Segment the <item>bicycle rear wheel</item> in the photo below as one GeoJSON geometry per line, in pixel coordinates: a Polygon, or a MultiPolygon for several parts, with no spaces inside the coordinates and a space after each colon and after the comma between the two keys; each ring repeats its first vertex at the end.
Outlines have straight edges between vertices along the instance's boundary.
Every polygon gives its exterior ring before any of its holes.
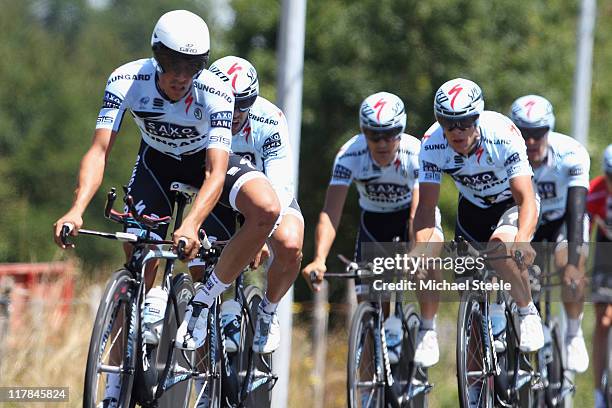
{"type": "Polygon", "coordinates": [[[91,337],[87,361],[84,387],[83,408],[95,408],[102,402],[105,395],[105,390],[109,375],[118,375],[119,398],[118,406],[129,407],[133,405],[131,398],[134,374],[138,326],[139,324],[137,302],[138,298],[137,287],[133,284],[132,273],[125,269],[121,269],[114,273],[107,285],[98,309],[91,337]]]}
{"type": "Polygon", "coordinates": [[[379,381],[382,369],[382,361],[381,350],[375,345],[381,341],[376,339],[376,328],[379,324],[377,310],[368,302],[361,302],[358,307],[353,317],[350,330],[347,375],[348,407],[353,408],[363,408],[384,407],[384,387],[379,381]]]}
{"type": "Polygon", "coordinates": [[[240,344],[236,356],[233,360],[234,372],[238,374],[240,385],[240,395],[245,398],[244,402],[244,406],[249,407],[268,407],[271,405],[272,393],[274,382],[271,378],[272,372],[272,354],[260,354],[252,352],[252,346],[258,308],[263,298],[263,293],[258,287],[251,285],[244,290],[248,315],[243,308],[242,315],[240,339],[240,344]]]}
{"type": "Polygon", "coordinates": [[[485,340],[483,336],[483,327],[482,327],[484,300],[479,293],[469,292],[462,292],[458,318],[456,355],[459,403],[462,408],[492,408],[494,404],[494,378],[492,374],[487,372],[487,353],[494,353],[491,346],[488,351],[485,347],[485,340]]]}
{"type": "Polygon", "coordinates": [[[549,328],[551,337],[551,342],[550,349],[545,351],[543,350],[539,352],[544,354],[544,360],[546,364],[548,384],[544,391],[545,401],[547,407],[557,407],[563,401],[560,398],[564,384],[564,377],[562,356],[563,354],[560,332],[560,327],[555,319],[553,319],[550,324],[549,328]]]}

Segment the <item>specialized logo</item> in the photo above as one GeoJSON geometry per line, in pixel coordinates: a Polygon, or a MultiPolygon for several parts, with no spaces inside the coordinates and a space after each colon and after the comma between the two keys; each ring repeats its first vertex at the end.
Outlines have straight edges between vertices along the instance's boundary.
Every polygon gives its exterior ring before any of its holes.
{"type": "Polygon", "coordinates": [[[481,157],[484,151],[484,148],[481,146],[479,146],[476,151],[475,154],[477,158],[477,163],[480,164],[481,157]]]}
{"type": "Polygon", "coordinates": [[[536,101],[534,100],[529,100],[529,101],[525,103],[525,107],[527,110],[527,117],[530,118],[531,118],[531,114],[532,110],[536,103],[536,101]]]}
{"type": "Polygon", "coordinates": [[[255,164],[256,164],[256,160],[254,154],[250,152],[234,152],[234,154],[236,154],[248,160],[250,163],[255,164]]]}
{"type": "Polygon", "coordinates": [[[186,106],[185,111],[186,115],[188,111],[193,102],[194,99],[192,94],[191,91],[185,100],[185,104],[186,106]]]}
{"type": "Polygon", "coordinates": [[[233,114],[231,111],[222,111],[220,112],[215,112],[210,115],[210,119],[211,127],[220,127],[224,128],[231,129],[232,120],[233,114]]]}
{"type": "MultiPolygon", "coordinates": [[[[229,68],[228,73],[230,76],[236,72],[242,70],[242,67],[236,62],[229,68]]],[[[235,92],[236,90],[236,83],[238,76],[237,72],[231,80],[232,87],[235,92]]]]}
{"type": "Polygon", "coordinates": [[[379,122],[380,120],[380,115],[383,108],[386,103],[386,101],[385,100],[381,98],[379,101],[377,101],[373,108],[377,112],[376,117],[379,122]]]}
{"type": "Polygon", "coordinates": [[[144,109],[149,102],[150,100],[150,98],[146,96],[144,97],[142,97],[139,102],[140,102],[140,109],[144,109]]]}
{"type": "Polygon", "coordinates": [[[451,103],[450,102],[451,108],[455,109],[454,108],[454,104],[456,99],[459,94],[463,89],[460,84],[457,84],[448,92],[449,96],[452,96],[451,103]]]}

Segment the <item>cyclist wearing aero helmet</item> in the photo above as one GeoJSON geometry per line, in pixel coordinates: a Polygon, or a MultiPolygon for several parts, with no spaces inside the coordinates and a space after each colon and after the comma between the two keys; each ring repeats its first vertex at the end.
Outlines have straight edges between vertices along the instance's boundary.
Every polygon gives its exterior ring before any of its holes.
{"type": "MultiPolygon", "coordinates": [[[[536,95],[526,95],[515,100],[511,109],[511,119],[521,132],[526,144],[528,160],[534,172],[533,182],[541,199],[541,218],[533,239],[534,242],[546,241],[554,244],[554,258],[556,268],[563,272],[563,299],[568,322],[566,333],[567,369],[581,373],[588,369],[589,359],[581,327],[585,285],[585,264],[588,248],[584,243],[588,242],[588,217],[585,212],[586,200],[589,184],[590,157],[585,148],[575,139],[554,131],[555,119],[552,104],[543,97],[536,95]]],[[[543,268],[546,257],[540,252],[535,261],[543,268]]]]}
{"type": "Polygon", "coordinates": [[[492,262],[493,267],[498,271],[503,279],[511,283],[510,293],[519,307],[520,327],[520,349],[525,352],[533,352],[542,347],[544,342],[543,331],[538,312],[531,298],[527,269],[536,255],[529,243],[535,231],[539,211],[531,180],[533,174],[527,159],[525,145],[518,129],[509,119],[500,113],[484,110],[484,98],[480,87],[472,81],[459,77],[443,84],[436,93],[434,100],[434,113],[437,121],[426,131],[420,155],[420,171],[419,175],[420,195],[415,217],[416,242],[427,242],[434,228],[434,210],[439,198],[442,171],[453,178],[459,191],[459,198],[455,232],[456,236],[462,236],[476,246],[505,244],[508,254],[520,250],[524,257],[524,262],[519,267],[513,259],[492,262]]]}
{"type": "MultiPolygon", "coordinates": [[[[233,56],[226,56],[214,62],[209,70],[231,86],[235,99],[232,126],[232,151],[249,162],[268,177],[280,200],[282,220],[268,240],[271,252],[268,267],[267,290],[259,307],[253,343],[254,352],[269,353],[277,349],[280,343],[280,327],[276,311],[278,303],[294,282],[299,271],[303,238],[304,221],[294,193],[293,162],[286,119],[281,110],[259,94],[259,84],[256,70],[247,60],[233,56]]],[[[217,205],[211,214],[204,223],[204,228],[208,234],[222,240],[229,239],[235,232],[236,227],[233,209],[217,205]]],[[[240,329],[237,319],[240,314],[240,307],[232,299],[221,304],[221,318],[226,336],[226,348],[230,353],[238,350],[240,329]]],[[[197,259],[192,262],[192,267],[200,263],[197,259]]],[[[253,266],[257,266],[259,259],[253,266]]]]}
{"type": "MultiPolygon", "coordinates": [[[[607,404],[604,385],[604,370],[612,352],[609,348],[607,343],[612,324],[612,212],[612,144],[605,149],[602,161],[602,175],[598,176],[591,180],[587,203],[587,208],[591,218],[592,227],[596,228],[596,243],[594,254],[592,285],[592,299],[595,311],[595,325],[593,336],[592,352],[595,396],[595,408],[609,408],[607,404]]],[[[611,379],[607,378],[608,384],[611,379]]]]}
{"type": "MultiPolygon", "coordinates": [[[[230,155],[231,137],[231,123],[234,100],[231,89],[215,75],[206,70],[210,43],[207,25],[199,16],[184,10],[175,10],[162,15],[155,26],[151,39],[154,57],[134,61],[117,68],[109,77],[92,144],[82,160],[73,207],[55,223],[54,240],[63,248],[59,236],[63,224],[73,225],[73,236],[83,223],[82,214],[101,183],[108,155],[119,131],[125,111],[130,111],[143,138],[128,187],[140,213],[161,217],[173,214],[169,198],[171,181],[177,181],[200,187],[200,191],[183,223],[172,237],[176,245],[180,239],[186,240],[186,256],[190,259],[196,255],[199,245],[197,230],[218,201],[237,209],[246,219],[242,229],[225,249],[211,278],[203,287],[204,296],[197,292],[198,300],[189,305],[186,312],[187,321],[193,315],[206,316],[207,299],[215,298],[256,255],[274,226],[280,212],[278,200],[271,185],[262,173],[241,162],[239,156],[230,155]]],[[[182,325],[177,340],[177,347],[193,348],[204,341],[205,321],[194,319],[189,331],[186,324],[182,325]]],[[[155,265],[149,265],[145,274],[148,289],[155,277],[155,265]]],[[[157,229],[157,237],[164,238],[167,228],[157,229]]]]}
{"type": "MultiPolygon", "coordinates": [[[[365,261],[362,244],[374,245],[378,243],[391,242],[396,236],[403,242],[411,241],[414,213],[419,196],[418,167],[418,156],[421,145],[418,139],[405,133],[406,115],[403,102],[395,94],[379,92],[369,96],[361,103],[360,120],[361,133],[354,136],[341,147],[336,157],[330,183],[328,187],[324,206],[320,214],[315,235],[315,253],[313,261],[304,268],[302,272],[306,280],[310,283],[310,272],[315,271],[321,282],[327,269],[326,260],[336,235],[349,187],[354,180],[358,191],[361,210],[360,225],[355,248],[355,261],[365,261]]],[[[422,329],[419,333],[419,346],[414,360],[425,366],[431,366],[438,361],[439,355],[433,322],[438,306],[432,309],[429,302],[424,301],[419,296],[422,318],[422,329]]],[[[390,362],[394,364],[399,361],[402,333],[398,317],[390,316],[385,320],[385,330],[390,362]]],[[[436,229],[430,241],[443,242],[443,236],[439,216],[437,212],[436,229]]],[[[359,300],[363,300],[368,291],[367,285],[356,282],[356,290],[359,300]]]]}

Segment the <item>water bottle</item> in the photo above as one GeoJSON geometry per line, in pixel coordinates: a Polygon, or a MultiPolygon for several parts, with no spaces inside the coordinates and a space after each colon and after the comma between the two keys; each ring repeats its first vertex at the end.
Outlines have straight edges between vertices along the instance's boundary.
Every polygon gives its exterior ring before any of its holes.
{"type": "Polygon", "coordinates": [[[387,318],[384,323],[385,339],[387,347],[388,355],[390,364],[398,364],[401,351],[402,329],[402,322],[397,316],[393,315],[387,318]]]}
{"type": "Polygon", "coordinates": [[[168,298],[168,294],[165,290],[158,286],[149,289],[151,290],[146,294],[143,319],[143,337],[146,344],[157,345],[161,334],[162,326],[163,321],[168,298]]]}
{"type": "Polygon", "coordinates": [[[496,352],[499,353],[504,352],[506,348],[505,333],[507,321],[506,322],[505,307],[505,303],[492,303],[489,308],[489,317],[491,322],[491,326],[492,332],[494,339],[494,347],[496,352]]]}

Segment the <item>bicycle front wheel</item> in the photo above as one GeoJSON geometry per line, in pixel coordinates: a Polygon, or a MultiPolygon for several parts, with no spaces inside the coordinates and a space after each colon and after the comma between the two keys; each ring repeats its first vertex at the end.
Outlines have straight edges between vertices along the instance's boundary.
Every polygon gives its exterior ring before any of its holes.
{"type": "Polygon", "coordinates": [[[377,310],[368,302],[361,302],[358,307],[353,317],[350,330],[347,375],[348,407],[353,408],[363,408],[384,407],[384,386],[380,380],[382,369],[382,361],[381,352],[376,345],[381,343],[376,341],[376,329],[379,325],[377,310]]]}
{"type": "Polygon", "coordinates": [[[134,285],[131,272],[125,269],[121,269],[114,273],[107,285],[97,312],[91,337],[87,361],[84,387],[83,408],[97,408],[104,399],[107,386],[118,388],[118,406],[130,407],[132,388],[134,377],[137,335],[139,322],[136,304],[137,292],[134,285]]]}
{"type": "Polygon", "coordinates": [[[564,381],[564,377],[562,357],[563,353],[561,339],[560,327],[556,319],[553,319],[550,324],[551,345],[538,352],[543,354],[543,359],[546,365],[547,379],[547,385],[544,391],[546,406],[551,408],[559,406],[562,401],[561,396],[563,392],[564,381]]]}
{"type": "Polygon", "coordinates": [[[494,378],[487,368],[487,360],[493,351],[491,346],[487,349],[484,336],[483,323],[483,309],[486,304],[480,293],[468,292],[462,292],[458,318],[456,355],[459,403],[462,408],[492,408],[494,404],[494,378]]]}
{"type": "Polygon", "coordinates": [[[240,391],[241,398],[244,398],[244,406],[249,407],[267,407],[271,406],[272,390],[275,381],[272,377],[272,354],[260,354],[252,352],[252,345],[258,310],[259,305],[263,298],[263,292],[258,287],[250,285],[244,291],[247,313],[243,308],[241,325],[240,342],[239,348],[234,363],[234,371],[238,374],[241,392],[240,391]]]}

